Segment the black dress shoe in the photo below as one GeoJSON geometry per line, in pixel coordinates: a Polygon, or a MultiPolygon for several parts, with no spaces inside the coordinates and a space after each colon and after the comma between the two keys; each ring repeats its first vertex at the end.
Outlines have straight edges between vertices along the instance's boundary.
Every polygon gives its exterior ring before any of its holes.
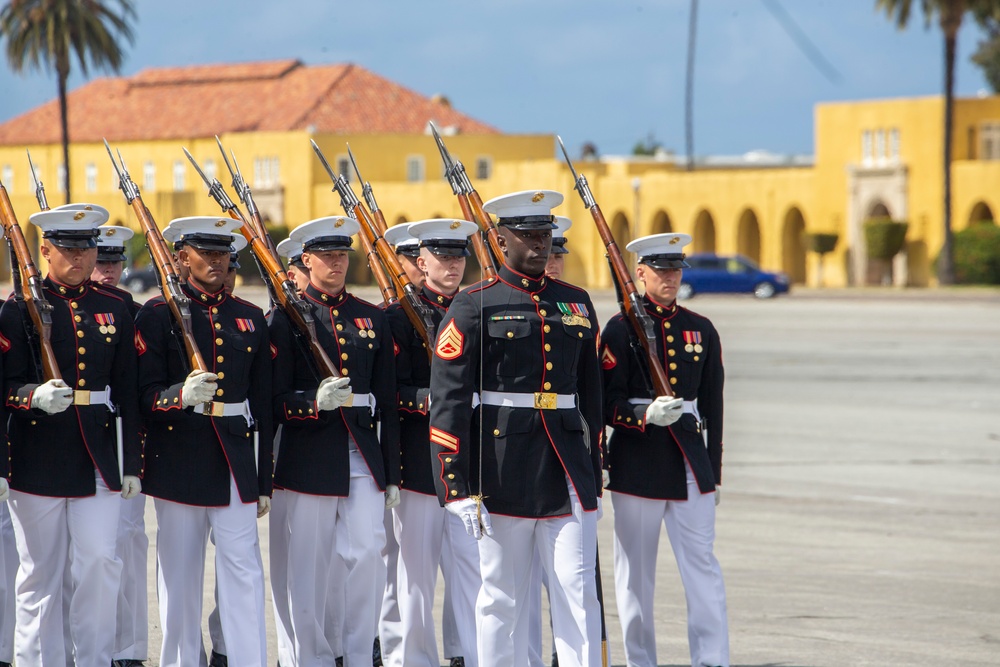
{"type": "Polygon", "coordinates": [[[373,645],[372,661],[373,667],[383,667],[383,663],[380,642],[380,640],[377,636],[374,640],[373,645]]]}
{"type": "Polygon", "coordinates": [[[464,657],[460,656],[456,656],[451,658],[449,667],[465,667],[464,657]]]}
{"type": "Polygon", "coordinates": [[[559,663],[558,661],[558,657],[557,653],[553,650],[551,661],[551,667],[558,667],[559,663]]]}
{"type": "Polygon", "coordinates": [[[343,660],[344,660],[343,656],[342,656],[335,658],[335,663],[336,667],[343,667],[343,660]]]}
{"type": "Polygon", "coordinates": [[[213,649],[209,663],[209,667],[228,667],[228,657],[225,655],[217,653],[213,649]]]}
{"type": "MultiPolygon", "coordinates": [[[[144,664],[142,660],[134,659],[121,659],[117,660],[112,660],[112,667],[144,667],[144,664]]],[[[0,663],[0,667],[2,667],[7,663],[0,663]]]]}

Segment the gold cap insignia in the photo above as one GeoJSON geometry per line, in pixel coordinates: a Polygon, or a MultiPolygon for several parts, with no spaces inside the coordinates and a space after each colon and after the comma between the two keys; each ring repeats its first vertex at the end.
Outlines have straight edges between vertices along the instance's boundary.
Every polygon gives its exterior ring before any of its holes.
{"type": "Polygon", "coordinates": [[[105,231],[105,235],[109,237],[114,235],[117,231],[114,229],[109,229],[105,231]]]}
{"type": "Polygon", "coordinates": [[[454,230],[461,226],[461,222],[457,220],[456,220],[451,223],[450,228],[450,229],[454,230]]]}
{"type": "Polygon", "coordinates": [[[532,203],[536,203],[544,199],[545,195],[544,193],[540,192],[536,192],[532,197],[532,203]]]}
{"type": "Polygon", "coordinates": [[[334,226],[336,227],[341,227],[345,222],[345,218],[341,218],[335,221],[334,226]]]}
{"type": "Polygon", "coordinates": [[[84,212],[80,211],[75,214],[73,220],[78,221],[84,218],[86,214],[84,212]]]}
{"type": "Polygon", "coordinates": [[[681,241],[679,236],[675,236],[668,242],[671,244],[675,244],[681,241]]]}
{"type": "Polygon", "coordinates": [[[92,206],[87,205],[87,206],[84,207],[84,210],[90,211],[94,210],[92,206]]]}
{"type": "Polygon", "coordinates": [[[222,227],[226,225],[227,224],[227,220],[218,220],[215,224],[216,227],[222,227]]]}

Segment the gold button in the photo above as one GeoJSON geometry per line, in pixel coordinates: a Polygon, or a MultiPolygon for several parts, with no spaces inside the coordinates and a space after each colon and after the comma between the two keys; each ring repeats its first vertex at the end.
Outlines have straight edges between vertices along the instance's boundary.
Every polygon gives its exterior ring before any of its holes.
{"type": "Polygon", "coordinates": [[[215,344],[218,345],[222,345],[223,343],[223,339],[219,338],[216,338],[215,340],[215,344]]]}
{"type": "Polygon", "coordinates": [[[540,301],[540,297],[537,295],[532,295],[532,299],[536,302],[538,302],[540,301]]]}
{"type": "Polygon", "coordinates": [[[551,345],[547,343],[544,346],[544,350],[548,352],[549,351],[551,351],[551,345]]]}
{"type": "Polygon", "coordinates": [[[545,368],[546,366],[546,370],[552,370],[553,366],[552,362],[547,362],[545,368]]]}
{"type": "Polygon", "coordinates": [[[78,348],[78,354],[82,355],[86,354],[86,348],[81,346],[81,347],[78,348]]]}
{"type": "Polygon", "coordinates": [[[662,313],[663,311],[662,307],[658,306],[657,305],[656,312],[658,313],[662,313]]]}
{"type": "Polygon", "coordinates": [[[219,363],[223,363],[224,361],[224,357],[220,355],[220,356],[217,357],[217,362],[219,363]]]}
{"type": "Polygon", "coordinates": [[[676,383],[677,385],[677,378],[675,377],[671,377],[670,379],[670,383],[675,385],[676,383]]]}
{"type": "Polygon", "coordinates": [[[253,350],[251,346],[248,346],[247,348],[247,352],[252,352],[253,350]]]}
{"type": "Polygon", "coordinates": [[[408,407],[412,407],[413,406],[413,402],[408,402],[408,407]]]}
{"type": "Polygon", "coordinates": [[[74,318],[75,323],[76,322],[80,322],[82,321],[82,317],[80,315],[76,315],[74,318]]]}
{"type": "Polygon", "coordinates": [[[343,360],[347,360],[349,358],[347,353],[343,353],[342,352],[341,357],[343,360]]]}
{"type": "Polygon", "coordinates": [[[457,490],[452,490],[451,493],[452,496],[457,496],[457,490]]]}
{"type": "MultiPolygon", "coordinates": [[[[179,402],[179,398],[178,397],[174,397],[173,399],[173,403],[175,403],[175,404],[179,402]]],[[[166,404],[166,399],[164,401],[166,404]]]]}
{"type": "Polygon", "coordinates": [[[631,417],[627,417],[629,418],[626,418],[626,422],[629,423],[631,423],[632,420],[631,417]]]}
{"type": "Polygon", "coordinates": [[[335,316],[339,316],[339,312],[337,309],[333,309],[335,310],[332,310],[332,315],[335,316]]]}
{"type": "Polygon", "coordinates": [[[85,363],[79,363],[78,366],[79,370],[85,370],[86,366],[85,363]]]}
{"type": "Polygon", "coordinates": [[[550,382],[546,382],[543,384],[543,388],[547,391],[551,389],[551,384],[550,382]]]}
{"type": "Polygon", "coordinates": [[[82,378],[78,380],[78,386],[82,387],[86,385],[86,380],[82,378]]]}
{"type": "Polygon", "coordinates": [[[342,331],[343,329],[343,325],[338,323],[336,326],[336,328],[338,331],[342,331]]]}
{"type": "Polygon", "coordinates": [[[218,314],[218,308],[216,307],[212,307],[211,310],[212,314],[218,314]]]}
{"type": "Polygon", "coordinates": [[[250,437],[250,433],[249,432],[245,432],[245,437],[249,438],[250,437]]]}
{"type": "Polygon", "coordinates": [[[677,365],[675,362],[671,362],[669,365],[670,370],[675,370],[677,369],[677,365]]]}
{"type": "Polygon", "coordinates": [[[578,336],[579,338],[583,338],[583,332],[578,332],[578,336]]]}
{"type": "MultiPolygon", "coordinates": [[[[373,344],[371,343],[368,344],[369,349],[373,349],[373,344]]],[[[426,348],[426,345],[425,346],[426,348]]]]}
{"type": "Polygon", "coordinates": [[[220,330],[222,327],[221,323],[217,322],[214,325],[215,329],[220,330]]]}
{"type": "Polygon", "coordinates": [[[699,359],[700,359],[698,355],[695,355],[693,358],[694,361],[699,361],[699,359]]]}
{"type": "Polygon", "coordinates": [[[637,425],[642,425],[642,421],[641,419],[637,419],[637,425]]]}
{"type": "Polygon", "coordinates": [[[78,303],[75,301],[71,301],[70,304],[71,308],[75,309],[78,308],[78,303]]]}
{"type": "Polygon", "coordinates": [[[453,480],[455,477],[455,475],[453,474],[449,474],[448,477],[448,479],[453,480]]]}
{"type": "Polygon", "coordinates": [[[338,341],[341,344],[345,344],[346,342],[347,341],[343,338],[339,338],[338,341]]]}
{"type": "Polygon", "coordinates": [[[349,369],[345,368],[343,368],[342,371],[342,375],[344,376],[348,376],[349,373],[349,369]]]}
{"type": "Polygon", "coordinates": [[[218,388],[216,392],[217,397],[218,396],[222,396],[224,394],[224,390],[222,388],[218,388]]]}
{"type": "Polygon", "coordinates": [[[218,372],[217,375],[218,379],[224,379],[225,376],[224,372],[218,372]]]}
{"type": "Polygon", "coordinates": [[[112,343],[112,338],[110,337],[106,337],[106,342],[110,343],[111,341],[112,343]]]}
{"type": "Polygon", "coordinates": [[[168,430],[171,431],[172,431],[174,427],[172,425],[168,425],[168,430]]]}
{"type": "Polygon", "coordinates": [[[674,338],[671,334],[666,337],[666,341],[670,343],[674,342],[674,338]]]}
{"type": "Polygon", "coordinates": [[[671,326],[670,322],[664,322],[664,328],[666,329],[670,329],[671,327],[671,326]]]}
{"type": "Polygon", "coordinates": [[[450,463],[452,462],[452,458],[450,457],[446,457],[445,460],[446,463],[450,463]]]}
{"type": "MultiPolygon", "coordinates": [[[[37,423],[37,421],[36,420],[32,420],[31,423],[31,425],[36,425],[37,423]]],[[[11,460],[9,456],[9,461],[11,460]]]]}
{"type": "Polygon", "coordinates": [[[313,410],[314,409],[310,408],[307,410],[308,414],[313,414],[313,410]]]}
{"type": "Polygon", "coordinates": [[[302,414],[302,410],[300,409],[298,409],[298,414],[302,414]]]}
{"type": "Polygon", "coordinates": [[[507,337],[509,338],[513,338],[514,334],[512,331],[508,331],[507,333],[507,337]]]}
{"type": "Polygon", "coordinates": [[[495,436],[499,436],[500,434],[501,433],[499,429],[494,429],[493,434],[495,436]]]}
{"type": "Polygon", "coordinates": [[[547,324],[543,326],[543,330],[545,333],[549,333],[551,329],[551,327],[547,324]]]}
{"type": "Polygon", "coordinates": [[[77,331],[77,335],[79,338],[83,338],[85,334],[84,333],[82,330],[81,331],[77,331]]]}
{"type": "Polygon", "coordinates": [[[544,309],[540,309],[539,311],[539,315],[543,317],[544,317],[547,315],[547,311],[544,309]]]}
{"type": "Polygon", "coordinates": [[[668,351],[667,352],[670,357],[672,357],[676,355],[676,351],[673,349],[668,349],[668,351]]]}

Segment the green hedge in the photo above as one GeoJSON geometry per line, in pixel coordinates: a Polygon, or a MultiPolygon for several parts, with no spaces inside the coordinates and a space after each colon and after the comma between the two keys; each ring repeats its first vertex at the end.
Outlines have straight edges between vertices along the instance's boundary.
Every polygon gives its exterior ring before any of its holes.
{"type": "Polygon", "coordinates": [[[868,257],[873,259],[885,261],[891,260],[904,246],[908,223],[891,220],[887,218],[872,218],[864,222],[864,231],[868,257]]]}
{"type": "Polygon", "coordinates": [[[833,251],[837,245],[838,239],[838,235],[834,233],[807,233],[805,236],[805,243],[808,250],[822,255],[833,251]]]}
{"type": "Polygon", "coordinates": [[[987,284],[996,285],[1000,284],[1000,227],[991,221],[986,221],[971,226],[954,234],[953,244],[956,278],[959,284],[987,284]]]}

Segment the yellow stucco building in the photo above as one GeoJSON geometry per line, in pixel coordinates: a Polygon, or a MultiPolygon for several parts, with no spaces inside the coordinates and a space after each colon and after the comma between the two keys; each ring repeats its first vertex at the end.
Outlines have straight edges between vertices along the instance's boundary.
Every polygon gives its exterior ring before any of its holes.
{"type": "MultiPolygon", "coordinates": [[[[425,128],[431,119],[445,130],[447,146],[464,164],[483,199],[512,191],[547,188],[563,192],[567,201],[555,212],[572,217],[566,279],[590,287],[610,287],[603,247],[550,134],[508,135],[454,110],[444,96],[425,97],[352,64],[308,67],[294,60],[145,70],[132,77],[94,80],[70,94],[72,199],[105,205],[117,223],[137,226],[120,193],[101,139],[105,137],[122,152],[148,206],[162,227],[173,217],[219,213],[180,149],[186,146],[207,171],[228,185],[229,179],[215,144],[215,134],[234,152],[264,214],[273,222],[291,227],[316,217],[343,212],[308,141],[315,139],[337,171],[349,172],[345,145],[349,143],[390,224],[427,218],[460,216],[458,204],[442,174],[440,155],[425,128]]],[[[837,233],[838,247],[824,260],[823,283],[828,286],[863,285],[873,274],[865,253],[862,225],[868,217],[885,216],[910,222],[905,251],[894,261],[894,281],[901,285],[932,285],[932,263],[942,244],[943,101],[940,97],[819,104],[815,111],[815,155],[809,160],[755,153],[735,159],[706,159],[689,172],[668,157],[605,157],[577,161],[622,248],[634,237],[669,230],[692,234],[693,250],[745,254],[767,268],[786,271],[797,284],[818,284],[818,257],[805,251],[805,232],[837,233]]],[[[1000,97],[957,100],[955,108],[952,212],[954,230],[993,218],[1000,201],[995,183],[1000,182],[1000,97]]],[[[63,202],[57,101],[0,124],[0,177],[29,236],[28,216],[37,209],[24,150],[29,148],[52,205],[63,202]]]]}

